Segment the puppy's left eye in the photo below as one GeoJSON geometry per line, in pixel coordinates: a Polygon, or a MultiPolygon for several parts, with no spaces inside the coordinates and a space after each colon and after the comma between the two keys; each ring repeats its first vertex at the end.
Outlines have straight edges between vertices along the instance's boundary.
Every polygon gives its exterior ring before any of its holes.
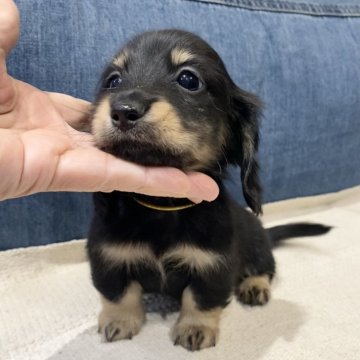
{"type": "Polygon", "coordinates": [[[203,84],[199,78],[192,72],[188,70],[183,70],[179,75],[177,79],[178,84],[189,91],[195,91],[200,90],[203,86],[203,84]]]}
{"type": "Polygon", "coordinates": [[[105,83],[105,88],[110,89],[119,87],[122,83],[122,79],[118,73],[115,73],[109,77],[105,83]]]}

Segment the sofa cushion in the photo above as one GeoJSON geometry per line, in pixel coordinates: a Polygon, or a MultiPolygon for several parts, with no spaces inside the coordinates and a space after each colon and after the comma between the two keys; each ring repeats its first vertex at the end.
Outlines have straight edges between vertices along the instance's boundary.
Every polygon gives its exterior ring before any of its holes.
{"type": "MultiPolygon", "coordinates": [[[[360,33],[360,7],[355,0],[304,0],[300,1],[232,0],[201,1],[187,0],[114,0],[103,2],[92,0],[75,1],[17,0],[21,15],[21,39],[8,62],[9,71],[16,77],[48,91],[64,92],[72,95],[91,100],[100,74],[106,62],[128,38],[143,30],[174,27],[186,29],[199,34],[212,44],[222,57],[236,83],[243,88],[258,94],[263,99],[265,106],[262,119],[260,157],[265,202],[330,192],[360,184],[360,33]]],[[[0,203],[0,248],[40,244],[65,240],[86,235],[87,224],[91,210],[89,194],[45,194],[0,203]],[[43,209],[53,209],[44,216],[43,209]]],[[[241,201],[240,178],[238,169],[233,169],[228,186],[238,201],[241,201]]]]}

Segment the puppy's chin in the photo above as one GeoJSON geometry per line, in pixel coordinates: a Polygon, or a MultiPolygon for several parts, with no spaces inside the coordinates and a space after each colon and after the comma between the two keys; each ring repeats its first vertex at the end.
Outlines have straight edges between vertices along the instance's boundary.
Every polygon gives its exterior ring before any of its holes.
{"type": "Polygon", "coordinates": [[[100,146],[100,149],[115,156],[127,161],[146,166],[164,166],[175,167],[186,171],[191,165],[191,164],[185,162],[183,156],[177,155],[166,149],[161,149],[151,144],[145,144],[130,140],[123,140],[116,144],[108,144],[100,146]]]}

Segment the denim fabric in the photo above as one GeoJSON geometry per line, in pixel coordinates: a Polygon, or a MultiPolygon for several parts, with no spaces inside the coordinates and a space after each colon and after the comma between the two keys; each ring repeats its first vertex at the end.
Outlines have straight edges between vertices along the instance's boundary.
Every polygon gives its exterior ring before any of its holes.
{"type": "Polygon", "coordinates": [[[342,1],[336,0],[310,0],[306,1],[292,0],[220,0],[187,0],[190,1],[196,1],[208,3],[222,4],[223,5],[239,7],[251,10],[255,10],[279,12],[303,14],[315,16],[360,16],[360,5],[359,0],[346,0],[342,1]]]}
{"type": "MultiPolygon", "coordinates": [[[[110,0],[106,1],[90,0],[75,1],[57,0],[18,0],[21,16],[21,40],[7,63],[11,74],[45,90],[62,92],[92,100],[98,78],[105,63],[128,38],[143,30],[174,27],[183,28],[199,34],[212,44],[222,57],[236,83],[244,89],[255,92],[263,99],[265,106],[262,122],[260,156],[265,202],[335,191],[360,184],[360,16],[310,16],[298,13],[250,10],[239,5],[247,3],[254,5],[261,3],[280,7],[301,4],[316,6],[335,5],[335,0],[282,1],[234,1],[240,6],[229,6],[208,1],[180,0],[110,0]]],[[[88,194],[44,194],[0,203],[0,249],[61,241],[86,235],[87,225],[91,208],[88,194]]],[[[234,169],[228,186],[237,199],[241,201],[238,170],[234,169]]],[[[353,0],[345,0],[337,7],[355,13],[358,8],[353,0]]]]}
{"type": "Polygon", "coordinates": [[[67,240],[84,238],[88,228],[92,209],[90,195],[65,193],[45,193],[17,199],[0,202],[0,250],[37,245],[43,245],[67,240]]]}

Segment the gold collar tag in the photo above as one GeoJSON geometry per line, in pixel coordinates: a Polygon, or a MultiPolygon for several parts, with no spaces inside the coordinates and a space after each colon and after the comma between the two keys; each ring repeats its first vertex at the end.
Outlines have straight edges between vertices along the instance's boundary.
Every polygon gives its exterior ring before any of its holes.
{"type": "Polygon", "coordinates": [[[182,210],[193,207],[198,204],[193,203],[184,205],[174,206],[166,206],[156,205],[146,202],[135,197],[132,198],[139,204],[143,206],[154,210],[163,211],[177,211],[182,210]]]}

